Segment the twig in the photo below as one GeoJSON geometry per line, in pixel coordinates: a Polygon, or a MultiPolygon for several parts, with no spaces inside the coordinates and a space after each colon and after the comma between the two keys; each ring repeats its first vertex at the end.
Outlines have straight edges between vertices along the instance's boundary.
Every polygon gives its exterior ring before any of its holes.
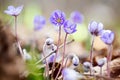
{"type": "MultiPolygon", "coordinates": [[[[48,55],[43,58],[37,62],[35,63],[37,64],[41,62],[54,53],[56,53],[54,52],[56,51],[52,52],[48,55]]],[[[74,42],[74,39],[68,42],[66,42],[66,46],[67,45],[71,43],[74,42]]],[[[61,45],[60,45],[59,49],[62,48],[63,48],[63,44],[61,45]]]]}

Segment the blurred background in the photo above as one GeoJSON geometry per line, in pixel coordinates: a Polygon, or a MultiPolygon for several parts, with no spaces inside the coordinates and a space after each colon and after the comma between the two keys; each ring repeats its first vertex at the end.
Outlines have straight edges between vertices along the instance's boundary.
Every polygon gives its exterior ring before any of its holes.
{"type": "MultiPolygon", "coordinates": [[[[43,45],[47,37],[52,37],[54,40],[56,45],[57,41],[58,31],[57,32],[56,26],[54,26],[51,24],[49,19],[51,14],[54,10],[58,9],[65,12],[67,19],[69,19],[71,12],[78,10],[82,15],[83,13],[84,19],[82,23],[77,25],[79,27],[77,32],[75,34],[71,35],[69,35],[68,40],[69,42],[71,39],[75,39],[75,42],[72,43],[67,46],[66,53],[74,53],[78,54],[89,53],[91,41],[91,36],[88,31],[88,25],[90,21],[94,20],[98,22],[102,22],[104,24],[104,28],[112,30],[115,34],[115,40],[113,44],[114,51],[113,52],[114,56],[120,56],[120,32],[120,0],[0,0],[0,21],[2,21],[2,24],[7,27],[11,29],[10,31],[14,34],[14,18],[4,13],[4,9],[5,11],[9,5],[12,5],[16,7],[21,5],[25,5],[24,6],[23,10],[18,17],[18,22],[17,20],[18,26],[18,33],[22,48],[26,48],[29,53],[30,50],[27,45],[33,46],[31,47],[36,47],[38,51],[38,53],[41,53],[42,51],[43,45]],[[38,31],[34,31],[34,24],[33,22],[34,18],[36,15],[40,15],[44,16],[46,20],[46,24],[42,29],[38,31]]],[[[99,54],[97,51],[100,51],[100,53],[107,53],[106,52],[107,45],[106,45],[101,41],[99,37],[96,37],[94,46],[95,52],[99,54]]],[[[64,37],[65,32],[62,32],[62,37],[61,44],[63,43],[64,37]]]]}
{"type": "MultiPolygon", "coordinates": [[[[18,28],[19,32],[18,33],[20,37],[25,43],[29,43],[28,38],[30,39],[34,37],[38,37],[36,38],[43,41],[39,41],[39,47],[41,50],[44,41],[47,36],[54,38],[55,41],[57,41],[57,36],[55,31],[55,27],[51,24],[50,23],[49,18],[52,12],[57,9],[64,11],[66,13],[66,17],[68,18],[70,17],[70,13],[77,10],[78,11],[84,16],[84,20],[82,24],[78,25],[83,27],[80,27],[79,32],[72,36],[74,37],[71,38],[75,38],[75,40],[82,43],[86,45],[90,45],[90,36],[87,30],[88,25],[90,21],[94,20],[103,23],[105,29],[109,29],[114,31],[117,37],[117,45],[119,41],[120,31],[120,18],[119,13],[120,15],[120,8],[119,10],[120,4],[120,0],[23,0],[0,0],[0,18],[3,22],[3,24],[8,25],[12,27],[14,23],[14,18],[4,13],[4,9],[5,11],[9,5],[17,6],[24,5],[24,8],[18,18],[18,28]],[[41,30],[36,32],[33,30],[34,26],[33,22],[34,18],[35,15],[41,15],[45,17],[46,19],[46,26],[41,30]]],[[[97,41],[100,46],[99,41],[97,38],[97,41]]],[[[88,46],[85,47],[89,50],[88,46]]],[[[98,45],[96,47],[99,49],[98,45]]],[[[104,45],[103,43],[102,47],[104,45]]]]}
{"type": "MultiPolygon", "coordinates": [[[[39,48],[41,49],[45,38],[47,37],[51,37],[54,38],[55,41],[57,41],[57,36],[55,31],[55,27],[51,24],[50,23],[49,18],[51,14],[54,10],[59,9],[65,12],[66,13],[66,17],[68,18],[70,17],[70,13],[77,10],[78,11],[84,16],[84,20],[82,24],[81,24],[77,26],[82,26],[76,34],[71,37],[76,39],[75,40],[82,43],[86,45],[88,45],[90,44],[90,36],[87,30],[88,25],[90,21],[94,20],[100,22],[101,22],[104,24],[104,28],[107,29],[114,31],[117,37],[115,41],[117,42],[117,46],[119,42],[120,30],[120,18],[119,13],[120,15],[120,8],[119,10],[120,4],[120,0],[23,0],[0,0],[0,19],[4,22],[2,23],[8,26],[8,25],[13,28],[15,27],[12,27],[14,23],[14,18],[10,16],[5,14],[4,11],[5,10],[7,9],[7,6],[12,5],[18,7],[16,6],[24,5],[24,8],[18,18],[18,33],[20,37],[25,43],[29,43],[28,38],[30,39],[34,37],[38,37],[36,38],[43,41],[39,41],[39,48]],[[35,15],[41,15],[45,17],[46,19],[46,25],[42,30],[34,32],[36,31],[33,30],[34,26],[33,21],[35,15]]],[[[97,41],[100,46],[98,38],[96,41],[97,41]]],[[[98,44],[96,47],[99,49],[98,44]]],[[[105,46],[103,43],[102,47],[105,46]]],[[[87,47],[89,46],[85,46],[87,47]]]]}

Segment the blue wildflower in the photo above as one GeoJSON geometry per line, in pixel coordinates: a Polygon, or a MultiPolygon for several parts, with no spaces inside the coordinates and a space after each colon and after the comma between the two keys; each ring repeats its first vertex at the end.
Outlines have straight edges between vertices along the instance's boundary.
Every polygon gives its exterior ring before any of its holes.
{"type": "Polygon", "coordinates": [[[80,80],[78,79],[83,78],[83,76],[74,70],[69,68],[64,68],[62,71],[63,80],[80,80]]]}
{"type": "Polygon", "coordinates": [[[42,16],[35,16],[34,19],[34,30],[40,30],[40,29],[44,27],[42,26],[44,26],[46,22],[44,17],[42,16]]]}
{"type": "Polygon", "coordinates": [[[92,21],[92,23],[91,21],[88,27],[89,32],[93,35],[97,36],[100,35],[100,34],[103,29],[103,24],[101,23],[97,23],[96,21],[92,21]]]}
{"type": "Polygon", "coordinates": [[[47,62],[50,63],[50,62],[54,62],[55,54],[54,52],[53,54],[48,57],[47,58],[47,62]]]}
{"type": "Polygon", "coordinates": [[[111,45],[113,43],[114,39],[114,33],[110,30],[103,30],[101,34],[101,37],[100,37],[103,42],[108,45],[111,45]]]}
{"type": "Polygon", "coordinates": [[[82,23],[83,21],[83,16],[79,11],[75,11],[71,13],[70,18],[73,22],[78,23],[82,23]]]}
{"type": "Polygon", "coordinates": [[[55,10],[51,15],[50,20],[51,23],[55,25],[60,26],[64,24],[65,20],[65,13],[59,10],[55,10]]]}
{"type": "Polygon", "coordinates": [[[68,20],[66,21],[65,22],[63,26],[64,26],[64,30],[67,34],[71,34],[77,31],[76,28],[77,25],[76,24],[71,22],[71,21],[68,20]]]}
{"type": "Polygon", "coordinates": [[[23,4],[22,6],[18,6],[16,9],[14,6],[8,6],[8,10],[5,10],[4,12],[9,15],[14,16],[18,16],[21,12],[23,8],[23,4]]]}

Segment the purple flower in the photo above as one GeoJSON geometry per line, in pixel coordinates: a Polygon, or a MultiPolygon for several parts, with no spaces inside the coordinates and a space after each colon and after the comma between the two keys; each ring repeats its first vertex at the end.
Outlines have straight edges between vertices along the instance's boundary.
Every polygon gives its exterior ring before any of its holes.
{"type": "Polygon", "coordinates": [[[48,57],[47,60],[48,63],[53,62],[54,62],[55,54],[54,52],[53,54],[48,57]]]}
{"type": "Polygon", "coordinates": [[[79,62],[79,58],[75,55],[74,54],[72,61],[72,62],[74,66],[78,66],[79,62]]]}
{"type": "Polygon", "coordinates": [[[105,44],[110,45],[113,43],[114,39],[114,33],[110,30],[103,30],[101,34],[101,39],[105,44]]]}
{"type": "Polygon", "coordinates": [[[70,17],[73,22],[78,23],[82,23],[83,21],[83,16],[80,12],[76,11],[75,11],[71,13],[70,17]]]}
{"type": "Polygon", "coordinates": [[[62,71],[63,80],[80,80],[78,79],[83,78],[83,76],[74,70],[69,68],[64,68],[62,71]]]}
{"type": "Polygon", "coordinates": [[[64,24],[63,27],[64,25],[64,30],[67,34],[71,34],[77,31],[76,28],[77,25],[73,23],[72,22],[67,20],[67,22],[66,20],[64,24]]]}
{"type": "Polygon", "coordinates": [[[98,60],[97,61],[98,66],[102,67],[105,63],[107,60],[107,58],[105,57],[103,58],[102,58],[98,60]]]}
{"type": "Polygon", "coordinates": [[[89,32],[93,35],[97,36],[100,35],[100,34],[103,29],[103,24],[101,23],[97,23],[96,21],[92,21],[92,23],[91,21],[88,27],[89,32]]]}
{"type": "Polygon", "coordinates": [[[51,15],[50,20],[51,23],[55,25],[60,26],[64,24],[65,20],[65,13],[59,10],[55,10],[51,15]]]}
{"type": "Polygon", "coordinates": [[[5,10],[4,12],[9,15],[14,16],[18,16],[22,10],[23,9],[23,5],[21,6],[20,6],[16,8],[13,6],[8,6],[8,10],[5,10]]]}
{"type": "Polygon", "coordinates": [[[42,26],[44,26],[46,22],[44,17],[42,16],[35,16],[34,19],[34,30],[40,30],[40,29],[44,27],[42,26]]]}
{"type": "Polygon", "coordinates": [[[83,65],[84,71],[87,72],[90,70],[91,63],[89,62],[84,62],[83,65]]]}

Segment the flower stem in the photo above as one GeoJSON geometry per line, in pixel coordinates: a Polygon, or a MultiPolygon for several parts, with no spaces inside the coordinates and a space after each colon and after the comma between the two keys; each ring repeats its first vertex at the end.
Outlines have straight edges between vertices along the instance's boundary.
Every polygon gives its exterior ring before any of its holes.
{"type": "MultiPolygon", "coordinates": [[[[100,76],[102,76],[102,67],[100,67],[100,76]]],[[[99,80],[104,80],[102,78],[99,80]]]]}
{"type": "MultiPolygon", "coordinates": [[[[48,80],[49,76],[49,68],[48,63],[46,59],[46,57],[45,59],[45,65],[46,63],[45,70],[45,75],[47,79],[48,80]]],[[[45,57],[45,53],[45,50],[43,48],[43,56],[45,57]]]]}
{"type": "Polygon", "coordinates": [[[112,57],[112,49],[113,49],[112,45],[108,45],[108,49],[107,62],[107,72],[109,79],[110,77],[110,64],[112,57]]]}
{"type": "MultiPolygon", "coordinates": [[[[61,26],[59,26],[59,30],[58,39],[57,48],[54,60],[52,68],[52,72],[53,74],[53,71],[55,64],[57,56],[59,50],[59,46],[61,41],[61,26]]],[[[53,76],[54,75],[52,75],[52,76],[53,76]]]]}
{"type": "Polygon", "coordinates": [[[91,64],[90,69],[90,75],[92,75],[92,70],[93,58],[93,51],[94,39],[95,36],[93,34],[92,39],[91,47],[90,54],[90,60],[91,64]]]}
{"type": "Polygon", "coordinates": [[[17,30],[17,16],[15,16],[15,29],[16,41],[18,48],[22,57],[23,59],[24,57],[23,52],[18,39],[17,30]]]}
{"type": "Polygon", "coordinates": [[[64,41],[64,47],[63,51],[62,60],[61,66],[59,70],[55,79],[56,80],[59,75],[61,70],[63,66],[65,55],[66,42],[67,36],[69,34],[66,33],[64,41]]]}
{"type": "Polygon", "coordinates": [[[100,67],[100,76],[102,76],[102,67],[100,67]]]}

